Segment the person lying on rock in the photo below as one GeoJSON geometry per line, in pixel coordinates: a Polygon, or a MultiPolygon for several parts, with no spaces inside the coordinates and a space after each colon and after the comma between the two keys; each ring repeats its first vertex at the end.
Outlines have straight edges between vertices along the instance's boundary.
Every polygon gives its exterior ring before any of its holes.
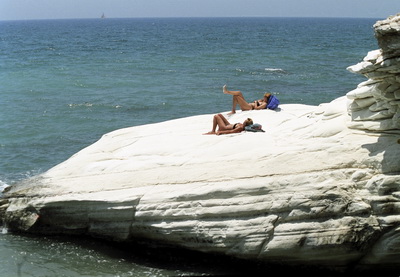
{"type": "Polygon", "coordinates": [[[232,114],[236,113],[236,106],[239,105],[242,111],[254,110],[269,109],[276,109],[279,104],[279,100],[273,95],[270,94],[272,93],[265,93],[263,99],[256,100],[250,103],[247,102],[244,97],[241,91],[228,91],[225,84],[223,87],[223,93],[225,94],[229,94],[233,96],[232,109],[232,111],[227,114],[232,114]]]}
{"type": "Polygon", "coordinates": [[[213,122],[213,126],[211,131],[207,133],[203,134],[205,135],[209,135],[214,134],[219,135],[226,134],[239,133],[245,130],[245,126],[252,125],[253,123],[252,119],[248,118],[242,123],[238,123],[232,124],[221,114],[216,114],[218,115],[214,115],[213,122]],[[217,128],[218,126],[218,131],[216,130],[217,128]]]}

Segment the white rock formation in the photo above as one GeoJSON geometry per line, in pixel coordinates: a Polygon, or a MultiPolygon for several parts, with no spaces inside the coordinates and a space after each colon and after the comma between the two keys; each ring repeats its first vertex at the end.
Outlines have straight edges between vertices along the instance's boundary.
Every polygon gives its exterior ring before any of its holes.
{"type": "MultiPolygon", "coordinates": [[[[398,79],[396,73],[380,70],[384,60],[384,51],[376,51],[369,54],[364,62],[349,69],[355,72],[369,75],[370,80],[345,96],[328,103],[315,106],[284,104],[279,111],[259,111],[239,112],[229,118],[229,122],[240,122],[249,117],[264,126],[265,133],[244,133],[219,136],[201,134],[210,130],[213,115],[204,115],[118,130],[105,135],[101,139],[45,173],[8,188],[0,207],[0,215],[10,230],[22,230],[28,232],[81,234],[121,241],[135,241],[146,239],[205,252],[213,252],[246,259],[291,265],[306,265],[343,270],[399,269],[400,253],[400,138],[398,120],[397,89],[385,85],[398,79]],[[364,71],[370,66],[376,69],[364,71]]],[[[376,29],[387,25],[377,22],[376,29]]]]}
{"type": "Polygon", "coordinates": [[[373,131],[384,131],[399,132],[400,126],[400,14],[385,20],[379,21],[374,25],[375,29],[375,34],[381,49],[369,52],[362,62],[348,68],[349,71],[365,75],[369,80],[360,84],[357,88],[347,94],[347,96],[351,101],[349,105],[349,110],[352,115],[353,122],[348,127],[373,131]]]}

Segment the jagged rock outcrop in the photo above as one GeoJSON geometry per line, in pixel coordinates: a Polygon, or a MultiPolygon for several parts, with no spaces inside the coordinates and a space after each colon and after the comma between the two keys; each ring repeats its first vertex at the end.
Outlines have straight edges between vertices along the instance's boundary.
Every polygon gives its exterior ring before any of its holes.
{"type": "MultiPolygon", "coordinates": [[[[211,128],[212,115],[197,116],[118,130],[105,135],[101,139],[45,173],[8,188],[3,197],[0,215],[9,230],[39,233],[83,234],[118,241],[150,240],[205,252],[219,253],[240,258],[287,265],[307,265],[344,271],[353,270],[399,270],[400,250],[400,151],[397,90],[389,84],[398,78],[396,66],[385,67],[385,53],[390,52],[390,62],[394,62],[397,51],[393,43],[385,43],[381,51],[368,55],[364,62],[349,69],[368,76],[370,80],[345,96],[328,103],[315,106],[284,104],[278,112],[272,110],[239,112],[228,119],[232,122],[241,122],[248,117],[263,125],[265,133],[245,133],[220,136],[200,135],[211,128]]],[[[385,40],[385,34],[398,29],[398,16],[375,24],[378,40],[395,42],[393,38],[385,40]]]]}
{"type": "Polygon", "coordinates": [[[400,15],[396,15],[385,20],[379,21],[374,25],[375,33],[380,49],[369,52],[362,62],[348,68],[349,71],[365,75],[369,80],[362,83],[354,90],[348,93],[347,96],[351,101],[349,108],[353,120],[349,126],[351,128],[363,129],[373,131],[386,131],[399,132],[400,126],[400,15]]]}

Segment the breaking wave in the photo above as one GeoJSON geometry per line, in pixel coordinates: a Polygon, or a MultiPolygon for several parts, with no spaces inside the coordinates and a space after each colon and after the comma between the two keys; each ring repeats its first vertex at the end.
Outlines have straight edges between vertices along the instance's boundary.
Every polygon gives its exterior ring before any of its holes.
{"type": "Polygon", "coordinates": [[[1,180],[0,181],[0,195],[1,195],[5,188],[9,186],[9,185],[4,182],[1,180]]]}
{"type": "Polygon", "coordinates": [[[265,68],[264,70],[268,72],[271,72],[280,73],[286,74],[289,73],[284,70],[280,68],[265,68]]]}
{"type": "Polygon", "coordinates": [[[72,103],[68,104],[68,107],[72,108],[81,107],[88,107],[86,108],[95,107],[104,107],[115,108],[117,109],[123,107],[120,105],[113,105],[95,104],[87,102],[83,102],[85,103],[72,103]]]}
{"type": "Polygon", "coordinates": [[[268,68],[252,70],[240,68],[236,68],[235,71],[241,73],[249,74],[254,75],[262,75],[281,74],[289,74],[288,72],[283,69],[279,68],[268,68]]]}

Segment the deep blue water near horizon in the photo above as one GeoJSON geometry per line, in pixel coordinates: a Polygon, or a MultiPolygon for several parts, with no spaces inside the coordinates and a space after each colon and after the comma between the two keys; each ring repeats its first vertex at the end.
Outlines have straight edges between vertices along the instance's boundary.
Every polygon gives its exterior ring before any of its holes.
{"type": "MultiPolygon", "coordinates": [[[[242,91],[247,100],[259,99],[264,91],[270,91],[278,96],[282,103],[296,103],[318,105],[343,96],[366,78],[348,72],[345,68],[361,61],[368,52],[378,48],[372,26],[379,19],[315,18],[143,18],[139,19],[105,19],[0,21],[0,188],[49,169],[100,138],[103,134],[117,129],[201,114],[211,114],[227,111],[231,108],[231,97],[222,94],[222,85],[227,84],[229,88],[242,91]]],[[[59,276],[171,276],[170,270],[158,269],[156,265],[148,267],[112,257],[64,242],[28,238],[7,234],[0,235],[0,260],[7,261],[0,271],[0,276],[40,276],[47,276],[59,271],[59,276]],[[50,266],[37,267],[32,264],[45,260],[50,266]],[[86,275],[75,268],[91,273],[86,275]]],[[[172,274],[179,274],[183,271],[175,270],[172,274]]],[[[207,130],[198,130],[200,135],[207,130]]]]}

